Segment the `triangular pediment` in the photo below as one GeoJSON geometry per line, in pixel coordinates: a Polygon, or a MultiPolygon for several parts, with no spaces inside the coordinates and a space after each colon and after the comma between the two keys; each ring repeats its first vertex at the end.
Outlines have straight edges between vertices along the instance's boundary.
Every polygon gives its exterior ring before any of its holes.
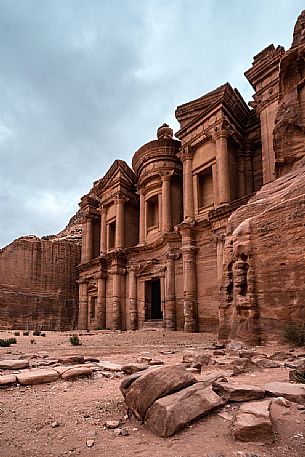
{"type": "Polygon", "coordinates": [[[112,165],[104,176],[104,177],[94,183],[94,189],[95,193],[100,194],[105,192],[116,187],[121,188],[117,190],[134,190],[136,186],[137,182],[137,178],[132,170],[125,161],[121,160],[116,160],[112,165]]]}

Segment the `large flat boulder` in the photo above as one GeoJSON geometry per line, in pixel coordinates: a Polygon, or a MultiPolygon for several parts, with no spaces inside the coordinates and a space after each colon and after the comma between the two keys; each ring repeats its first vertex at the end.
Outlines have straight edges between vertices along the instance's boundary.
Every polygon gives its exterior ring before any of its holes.
{"type": "Polygon", "coordinates": [[[170,394],[176,392],[197,382],[195,378],[182,367],[178,366],[165,366],[147,372],[134,381],[129,388],[125,398],[126,405],[127,405],[138,419],[143,420],[147,411],[154,402],[160,398],[170,394]]]}
{"type": "Polygon", "coordinates": [[[46,383],[50,382],[55,381],[58,379],[59,375],[55,370],[51,369],[34,369],[32,370],[28,370],[23,372],[16,375],[17,381],[19,384],[24,385],[32,385],[46,383]]]}
{"type": "Polygon", "coordinates": [[[58,357],[58,362],[62,364],[69,365],[83,364],[85,361],[83,356],[74,354],[75,355],[65,355],[58,357]]]}
{"type": "Polygon", "coordinates": [[[122,370],[123,365],[121,364],[109,361],[105,361],[101,360],[97,365],[99,367],[103,370],[111,372],[117,372],[122,370]]]}
{"type": "Polygon", "coordinates": [[[217,382],[217,381],[213,383],[213,390],[219,395],[228,401],[239,402],[253,400],[262,399],[265,395],[265,391],[263,388],[251,385],[243,384],[234,384],[230,382],[217,382]]]}
{"type": "Polygon", "coordinates": [[[130,364],[123,365],[121,369],[125,374],[131,374],[139,372],[144,370],[148,368],[148,366],[147,364],[133,363],[128,363],[130,364]]]}
{"type": "Polygon", "coordinates": [[[5,360],[1,360],[0,363],[0,368],[3,369],[15,370],[27,368],[29,367],[29,360],[23,359],[15,360],[17,359],[9,359],[5,360]]]}
{"type": "Polygon", "coordinates": [[[206,387],[204,383],[199,382],[180,391],[159,399],[150,407],[145,416],[145,424],[150,431],[162,437],[169,437],[186,426],[191,422],[206,414],[225,403],[225,401],[213,391],[211,386],[206,387]]]}
{"type": "Polygon", "coordinates": [[[17,379],[15,375],[8,374],[10,375],[1,375],[0,378],[0,386],[9,386],[17,383],[17,379]]]}
{"type": "Polygon", "coordinates": [[[240,406],[235,418],[232,429],[232,433],[236,440],[251,442],[260,442],[269,443],[274,440],[272,424],[270,413],[270,406],[271,400],[266,400],[246,403],[240,406]]]}
{"type": "Polygon", "coordinates": [[[270,382],[272,383],[267,383],[264,387],[267,394],[272,396],[279,397],[283,397],[290,401],[301,404],[305,404],[305,384],[293,384],[285,382],[270,382]]]}
{"type": "Polygon", "coordinates": [[[76,366],[70,368],[66,370],[60,375],[62,379],[68,380],[71,379],[79,377],[84,377],[91,376],[92,373],[94,369],[93,367],[85,366],[76,366]]]}

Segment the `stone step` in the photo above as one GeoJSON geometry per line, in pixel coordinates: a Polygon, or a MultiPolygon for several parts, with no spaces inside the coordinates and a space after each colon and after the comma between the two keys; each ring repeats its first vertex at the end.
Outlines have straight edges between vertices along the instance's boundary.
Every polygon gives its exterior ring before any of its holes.
{"type": "Polygon", "coordinates": [[[142,327],[142,330],[157,329],[162,329],[163,327],[163,319],[152,319],[145,321],[142,327]]]}

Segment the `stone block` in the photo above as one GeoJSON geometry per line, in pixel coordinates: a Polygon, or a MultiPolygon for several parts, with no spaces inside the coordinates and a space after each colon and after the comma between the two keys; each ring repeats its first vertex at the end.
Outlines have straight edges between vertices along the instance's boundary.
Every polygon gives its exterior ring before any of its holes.
{"type": "Polygon", "coordinates": [[[191,422],[208,413],[226,402],[213,391],[211,386],[206,387],[204,383],[198,382],[198,383],[172,394],[159,399],[150,407],[145,416],[145,424],[148,429],[154,433],[162,437],[169,437],[186,426],[191,422]]]}
{"type": "Polygon", "coordinates": [[[262,399],[265,395],[265,390],[262,388],[256,386],[243,384],[235,384],[228,382],[219,382],[217,381],[213,383],[213,390],[219,395],[224,398],[228,401],[239,402],[253,400],[262,399]]]}
{"type": "Polygon", "coordinates": [[[0,378],[0,386],[7,386],[18,383],[17,382],[17,379],[15,375],[8,374],[10,375],[1,375],[0,378]]]}
{"type": "Polygon", "coordinates": [[[285,382],[271,382],[273,383],[268,383],[264,385],[264,387],[266,394],[277,397],[283,397],[290,401],[301,404],[305,404],[305,384],[293,384],[285,382]]]}
{"type": "Polygon", "coordinates": [[[0,369],[4,369],[15,370],[27,368],[29,367],[29,360],[24,360],[18,359],[20,360],[11,359],[13,360],[4,360],[0,361],[0,369]]]}
{"type": "Polygon", "coordinates": [[[233,424],[232,433],[236,440],[251,442],[260,442],[269,443],[274,440],[272,424],[270,413],[270,400],[265,400],[263,401],[251,402],[241,405],[237,413],[233,424]]]}
{"type": "Polygon", "coordinates": [[[17,379],[17,382],[22,385],[32,385],[46,383],[50,382],[55,381],[59,378],[59,375],[55,370],[51,369],[33,369],[35,370],[31,370],[25,371],[16,375],[17,379]]]}

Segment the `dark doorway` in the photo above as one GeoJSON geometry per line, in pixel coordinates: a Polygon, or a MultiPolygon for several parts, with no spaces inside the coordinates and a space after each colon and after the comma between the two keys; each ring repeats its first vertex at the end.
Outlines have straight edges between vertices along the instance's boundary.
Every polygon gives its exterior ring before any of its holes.
{"type": "Polygon", "coordinates": [[[163,319],[163,315],[161,305],[161,297],[160,280],[158,277],[157,279],[153,279],[149,281],[146,281],[145,288],[145,293],[146,315],[146,321],[151,319],[158,320],[163,319]]]}

